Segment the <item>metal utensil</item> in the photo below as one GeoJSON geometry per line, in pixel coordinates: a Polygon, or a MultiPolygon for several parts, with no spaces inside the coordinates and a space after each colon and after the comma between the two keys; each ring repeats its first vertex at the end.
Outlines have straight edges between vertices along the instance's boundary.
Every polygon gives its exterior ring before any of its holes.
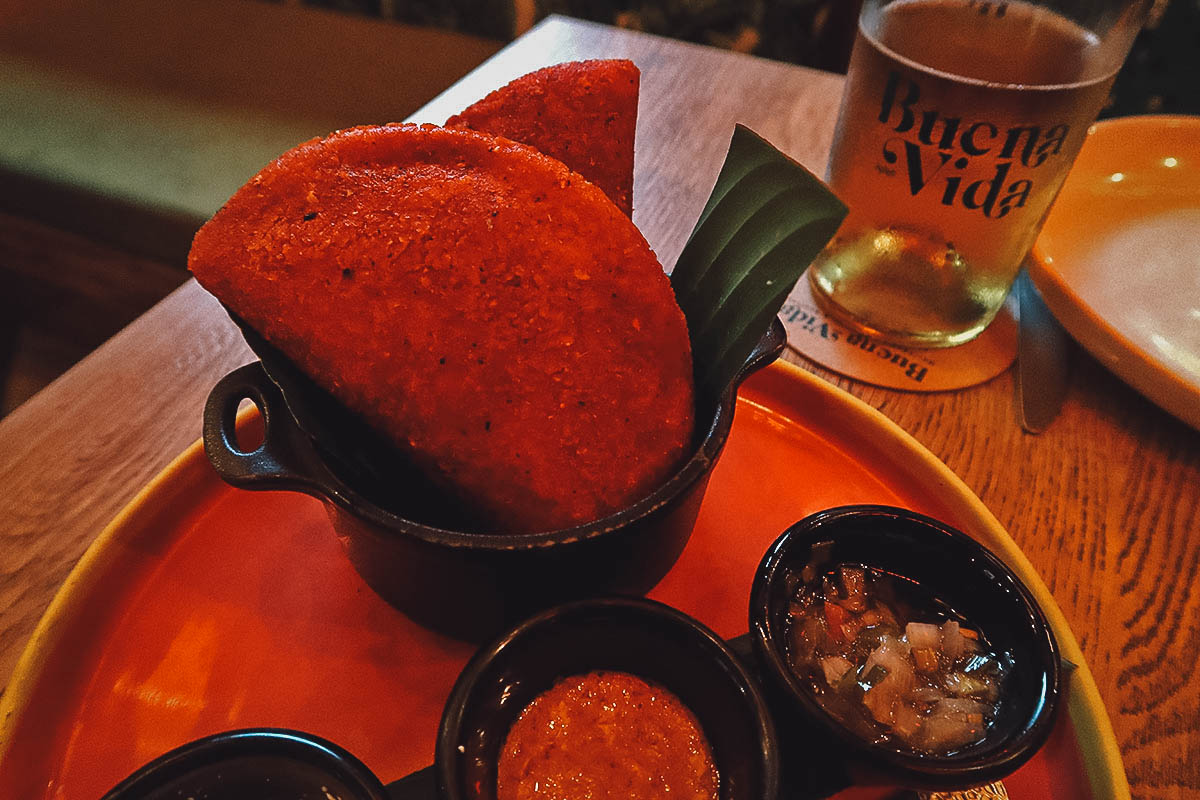
{"type": "Polygon", "coordinates": [[[1071,363],[1072,344],[1069,337],[1046,307],[1027,270],[1022,269],[1014,284],[1013,291],[1017,293],[1019,309],[1019,322],[1016,390],[1018,416],[1022,426],[1027,432],[1035,434],[1042,432],[1058,413],[1067,392],[1071,363]]]}
{"type": "Polygon", "coordinates": [[[1009,796],[1006,788],[1002,782],[997,781],[987,785],[965,790],[946,792],[918,793],[919,800],[1009,800],[1009,796]]]}

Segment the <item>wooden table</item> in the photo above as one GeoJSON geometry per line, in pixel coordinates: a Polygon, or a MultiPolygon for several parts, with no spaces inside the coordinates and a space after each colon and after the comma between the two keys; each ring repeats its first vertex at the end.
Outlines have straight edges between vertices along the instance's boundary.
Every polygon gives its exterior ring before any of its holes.
{"type": "MultiPolygon", "coordinates": [[[[1149,403],[1080,351],[1062,415],[1038,437],[1023,432],[1014,413],[1012,371],[971,390],[937,394],[902,393],[859,384],[790,357],[879,409],[918,439],[967,482],[1022,547],[1054,594],[1084,650],[1114,725],[1135,798],[1200,797],[1200,580],[1200,435],[1149,403]]],[[[6,682],[32,630],[76,561],[109,520],[173,458],[198,437],[203,400],[217,379],[253,357],[213,299],[190,281],[0,423],[0,677],[6,682]]],[[[550,63],[588,57],[631,57],[643,70],[634,218],[665,265],[673,264],[711,187],[735,122],[744,122],[820,175],[824,170],[842,85],[840,76],[554,17],[503,51],[416,114],[414,119],[440,123],[451,113],[519,74],[550,63]]]]}

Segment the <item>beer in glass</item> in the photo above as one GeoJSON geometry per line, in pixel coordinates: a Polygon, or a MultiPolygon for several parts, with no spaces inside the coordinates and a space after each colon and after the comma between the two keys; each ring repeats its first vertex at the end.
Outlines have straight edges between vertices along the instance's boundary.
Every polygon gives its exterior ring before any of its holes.
{"type": "Polygon", "coordinates": [[[1150,4],[1147,0],[1092,0],[1088,2],[1003,2],[976,0],[865,0],[851,59],[828,172],[829,183],[851,211],[833,240],[808,270],[814,294],[823,309],[854,327],[898,344],[937,347],[962,343],[980,334],[998,312],[1051,204],[1106,97],[1150,4]]]}

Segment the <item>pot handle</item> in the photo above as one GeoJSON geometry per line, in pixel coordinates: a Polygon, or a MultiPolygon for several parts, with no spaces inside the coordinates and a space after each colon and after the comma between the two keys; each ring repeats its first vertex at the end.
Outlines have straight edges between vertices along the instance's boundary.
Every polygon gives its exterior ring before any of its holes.
{"type": "Polygon", "coordinates": [[[202,436],[206,455],[219,476],[231,485],[248,490],[289,490],[302,492],[323,498],[329,494],[322,477],[327,471],[315,451],[310,438],[296,423],[280,390],[267,374],[259,361],[232,371],[214,386],[205,404],[202,436]],[[243,450],[237,440],[236,419],[240,403],[248,399],[257,406],[263,421],[263,442],[252,450],[243,450]]]}
{"type": "Polygon", "coordinates": [[[787,334],[786,329],[779,317],[774,316],[767,330],[748,356],[745,363],[735,376],[732,382],[733,386],[738,386],[753,373],[765,367],[779,358],[787,344],[787,334]]]}

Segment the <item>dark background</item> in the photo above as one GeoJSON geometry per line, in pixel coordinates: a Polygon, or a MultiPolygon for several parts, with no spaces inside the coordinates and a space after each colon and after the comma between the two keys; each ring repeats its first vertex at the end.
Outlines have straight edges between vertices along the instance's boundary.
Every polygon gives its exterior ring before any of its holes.
{"type": "MultiPolygon", "coordinates": [[[[534,20],[556,13],[837,72],[844,72],[855,29],[859,2],[851,0],[523,0],[304,0],[305,4],[346,12],[452,29],[500,40],[511,39],[520,26],[518,8],[528,2],[534,20]]],[[[1200,113],[1200,0],[1156,0],[1149,25],[1138,38],[1101,117],[1149,113],[1200,113]]]]}

